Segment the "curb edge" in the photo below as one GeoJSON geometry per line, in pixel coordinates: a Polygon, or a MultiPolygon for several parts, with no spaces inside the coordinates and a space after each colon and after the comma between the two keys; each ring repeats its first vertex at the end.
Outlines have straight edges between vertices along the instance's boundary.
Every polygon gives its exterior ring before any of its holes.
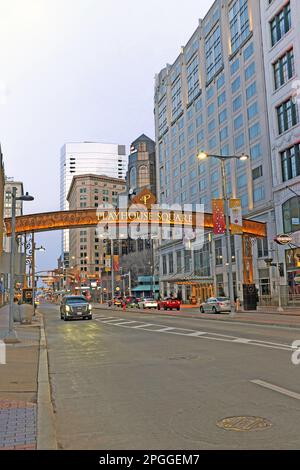
{"type": "Polygon", "coordinates": [[[39,353],[38,378],[37,415],[37,450],[57,450],[57,444],[55,426],[55,421],[53,407],[51,399],[51,389],[50,385],[48,361],[47,345],[43,317],[41,314],[40,338],[39,353]]]}

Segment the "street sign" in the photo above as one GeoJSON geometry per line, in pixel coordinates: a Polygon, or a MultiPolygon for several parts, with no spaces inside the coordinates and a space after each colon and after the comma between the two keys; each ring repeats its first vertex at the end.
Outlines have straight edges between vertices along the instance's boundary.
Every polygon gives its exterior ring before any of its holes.
{"type": "Polygon", "coordinates": [[[292,242],[293,240],[293,239],[290,235],[284,234],[279,234],[281,235],[277,235],[274,239],[275,242],[280,245],[286,245],[292,242]]]}

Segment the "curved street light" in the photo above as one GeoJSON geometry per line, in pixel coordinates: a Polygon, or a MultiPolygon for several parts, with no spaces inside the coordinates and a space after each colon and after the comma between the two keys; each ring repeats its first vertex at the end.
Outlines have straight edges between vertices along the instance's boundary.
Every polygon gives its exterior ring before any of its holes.
{"type": "Polygon", "coordinates": [[[11,194],[12,201],[11,218],[11,239],[10,262],[10,285],[9,308],[9,327],[8,332],[4,339],[4,343],[15,343],[19,342],[17,335],[13,327],[14,317],[14,297],[15,275],[15,242],[16,234],[15,236],[16,216],[16,201],[22,201],[26,202],[33,201],[34,197],[27,192],[23,195],[17,197],[17,188],[13,186],[11,194]]]}
{"type": "Polygon", "coordinates": [[[208,154],[202,150],[198,153],[197,158],[200,160],[204,160],[208,158],[215,158],[221,161],[221,165],[222,187],[222,198],[224,202],[224,212],[226,223],[226,254],[228,270],[228,282],[229,294],[231,309],[231,316],[235,315],[234,303],[235,305],[233,282],[232,255],[231,251],[230,234],[230,224],[227,191],[226,175],[225,162],[232,159],[242,161],[246,161],[250,159],[250,156],[244,153],[240,155],[220,155],[208,154]]]}

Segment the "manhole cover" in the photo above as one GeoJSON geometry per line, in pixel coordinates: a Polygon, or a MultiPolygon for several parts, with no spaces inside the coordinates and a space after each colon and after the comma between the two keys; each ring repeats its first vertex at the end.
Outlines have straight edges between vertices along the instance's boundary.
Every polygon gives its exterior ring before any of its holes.
{"type": "Polygon", "coordinates": [[[249,416],[238,416],[236,417],[229,417],[217,422],[217,426],[221,428],[226,430],[237,431],[256,431],[263,430],[267,429],[272,426],[272,423],[266,419],[261,417],[249,416]]]}

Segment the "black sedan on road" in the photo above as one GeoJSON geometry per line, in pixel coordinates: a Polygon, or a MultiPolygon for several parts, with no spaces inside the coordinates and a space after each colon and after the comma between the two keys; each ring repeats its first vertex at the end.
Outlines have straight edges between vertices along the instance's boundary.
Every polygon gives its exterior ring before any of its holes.
{"type": "Polygon", "coordinates": [[[63,298],[60,305],[60,315],[61,319],[66,321],[72,319],[92,319],[92,307],[91,305],[84,296],[69,295],[64,297],[63,298]]]}

